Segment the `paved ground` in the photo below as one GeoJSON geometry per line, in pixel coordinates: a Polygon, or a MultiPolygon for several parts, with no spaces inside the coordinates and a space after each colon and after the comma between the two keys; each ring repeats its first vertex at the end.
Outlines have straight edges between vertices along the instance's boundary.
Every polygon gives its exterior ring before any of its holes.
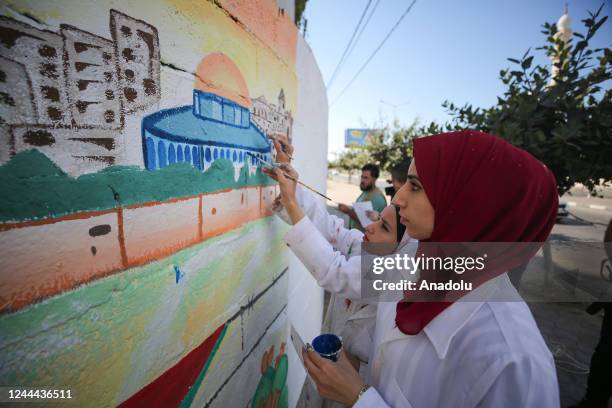
{"type": "MultiPolygon", "coordinates": [[[[603,315],[590,316],[584,310],[589,302],[575,303],[553,303],[540,301],[529,303],[530,307],[544,338],[555,357],[562,406],[566,407],[580,400],[584,393],[591,355],[598,340],[603,315]]],[[[597,197],[589,197],[583,189],[574,188],[571,195],[566,195],[562,198],[570,204],[569,210],[572,215],[556,224],[552,233],[552,239],[601,242],[605,228],[612,217],[612,197],[606,189],[604,199],[597,197]]],[[[328,180],[327,193],[333,200],[349,204],[353,202],[360,192],[357,185],[348,184],[345,176],[340,175],[328,180]]],[[[599,272],[592,270],[580,270],[577,279],[590,279],[600,288],[609,288],[611,283],[599,279],[599,272]]],[[[562,257],[558,252],[553,252],[553,261],[556,265],[552,281],[557,282],[559,274],[563,272],[562,257]]],[[[358,183],[358,176],[353,176],[351,182],[358,183]]],[[[525,281],[525,286],[529,287],[529,277],[525,281]]],[[[563,290],[562,285],[554,285],[559,290],[563,290]]]]}

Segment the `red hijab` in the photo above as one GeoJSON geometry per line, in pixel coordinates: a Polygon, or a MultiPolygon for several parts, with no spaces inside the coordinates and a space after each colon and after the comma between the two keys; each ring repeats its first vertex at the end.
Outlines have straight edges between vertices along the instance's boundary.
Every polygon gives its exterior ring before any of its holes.
{"type": "MultiPolygon", "coordinates": [[[[435,211],[435,223],[431,238],[421,241],[417,253],[427,253],[428,243],[459,242],[545,242],[553,226],[558,209],[558,196],[555,177],[545,165],[525,151],[496,136],[476,131],[459,131],[415,139],[413,152],[418,175],[425,192],[435,211]]],[[[432,320],[453,303],[448,301],[436,302],[409,302],[411,295],[407,294],[406,300],[398,303],[396,310],[396,325],[404,334],[417,334],[432,320]]],[[[529,261],[541,245],[530,252],[503,256],[487,261],[487,272],[472,280],[475,287],[496,276],[529,261]]],[[[421,279],[428,278],[428,271],[421,271],[421,279]]]]}

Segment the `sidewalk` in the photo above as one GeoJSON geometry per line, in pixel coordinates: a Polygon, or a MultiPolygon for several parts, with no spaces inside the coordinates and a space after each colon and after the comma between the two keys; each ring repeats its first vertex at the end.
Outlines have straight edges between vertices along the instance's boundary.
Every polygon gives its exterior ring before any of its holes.
{"type": "MultiPolygon", "coordinates": [[[[538,302],[528,304],[544,338],[555,359],[562,407],[566,407],[579,401],[584,394],[591,356],[598,341],[602,320],[602,314],[591,316],[584,311],[588,303],[550,303],[538,302]]],[[[328,179],[327,188],[327,195],[335,201],[349,204],[353,202],[360,192],[359,186],[339,181],[336,177],[335,181],[328,179]]],[[[557,224],[553,230],[566,233],[567,226],[557,224]]],[[[600,236],[599,229],[594,235],[600,236]]],[[[587,198],[583,197],[581,202],[585,202],[587,198]]],[[[332,211],[332,207],[327,207],[332,211]]]]}
{"type": "Polygon", "coordinates": [[[328,178],[327,183],[327,194],[330,198],[336,202],[341,203],[347,204],[349,205],[355,201],[361,192],[358,185],[350,184],[343,182],[336,181],[328,178]]]}

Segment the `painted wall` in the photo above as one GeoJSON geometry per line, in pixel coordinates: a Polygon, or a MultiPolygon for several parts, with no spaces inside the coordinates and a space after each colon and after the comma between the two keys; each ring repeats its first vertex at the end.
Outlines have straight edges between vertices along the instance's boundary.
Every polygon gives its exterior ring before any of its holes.
{"type": "Polygon", "coordinates": [[[322,315],[322,291],[281,241],[287,227],[271,214],[270,206],[278,191],[273,181],[262,174],[260,159],[273,160],[270,137],[287,139],[296,146],[295,164],[303,179],[324,191],[326,174],[327,116],[324,84],[312,53],[285,12],[272,0],[195,2],[190,0],[118,1],[1,1],[0,5],[0,385],[69,387],[80,406],[295,406],[305,375],[292,348],[285,346],[291,321],[306,339],[318,334],[322,315]]]}

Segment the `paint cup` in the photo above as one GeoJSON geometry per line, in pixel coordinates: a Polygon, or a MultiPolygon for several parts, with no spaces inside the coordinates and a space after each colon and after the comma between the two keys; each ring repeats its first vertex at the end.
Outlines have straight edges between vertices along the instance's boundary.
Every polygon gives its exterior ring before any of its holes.
{"type": "Polygon", "coordinates": [[[312,344],[313,349],[320,355],[324,358],[331,360],[335,362],[339,357],[340,353],[342,349],[342,339],[338,336],[334,334],[329,333],[325,333],[318,336],[313,339],[312,344]]]}

